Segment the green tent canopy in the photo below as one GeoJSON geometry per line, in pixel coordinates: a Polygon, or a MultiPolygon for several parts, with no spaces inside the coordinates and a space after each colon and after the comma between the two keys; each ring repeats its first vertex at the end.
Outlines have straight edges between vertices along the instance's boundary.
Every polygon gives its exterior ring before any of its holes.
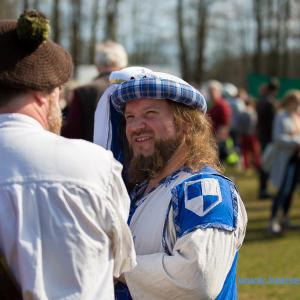
{"type": "MultiPolygon", "coordinates": [[[[250,95],[256,98],[258,98],[258,89],[262,84],[270,82],[271,78],[273,78],[272,76],[260,75],[261,74],[250,73],[248,76],[249,91],[250,95]]],[[[291,89],[295,89],[300,90],[300,79],[293,79],[276,77],[280,84],[279,89],[277,96],[278,99],[282,99],[286,91],[290,90],[291,89]]]]}

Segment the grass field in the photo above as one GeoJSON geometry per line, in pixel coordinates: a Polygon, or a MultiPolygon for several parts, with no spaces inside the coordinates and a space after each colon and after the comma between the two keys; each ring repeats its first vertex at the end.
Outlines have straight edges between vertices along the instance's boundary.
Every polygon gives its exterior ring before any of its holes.
{"type": "MultiPolygon", "coordinates": [[[[266,278],[267,283],[270,276],[276,280],[276,278],[300,278],[300,230],[287,231],[278,236],[270,236],[266,231],[270,217],[271,199],[261,200],[257,200],[258,186],[258,179],[256,175],[247,176],[228,167],[225,174],[234,180],[244,202],[246,207],[249,219],[245,241],[239,253],[237,272],[237,278],[266,278]]],[[[238,293],[238,300],[252,299],[263,300],[275,300],[282,299],[293,300],[300,299],[300,284],[239,284],[237,279],[238,293]]],[[[294,196],[291,211],[291,218],[293,223],[300,226],[300,190],[296,189],[294,196]]]]}

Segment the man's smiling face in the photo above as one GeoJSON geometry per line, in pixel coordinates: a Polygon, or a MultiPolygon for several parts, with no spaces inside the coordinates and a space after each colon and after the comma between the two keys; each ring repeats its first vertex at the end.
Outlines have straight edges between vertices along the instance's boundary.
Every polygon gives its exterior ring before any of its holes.
{"type": "Polygon", "coordinates": [[[176,137],[176,127],[173,112],[171,107],[166,99],[160,99],[140,98],[142,99],[132,100],[126,104],[125,113],[124,115],[126,120],[126,134],[129,144],[132,149],[135,156],[142,154],[143,156],[147,157],[154,154],[155,149],[154,146],[155,141],[168,139],[176,137]]]}

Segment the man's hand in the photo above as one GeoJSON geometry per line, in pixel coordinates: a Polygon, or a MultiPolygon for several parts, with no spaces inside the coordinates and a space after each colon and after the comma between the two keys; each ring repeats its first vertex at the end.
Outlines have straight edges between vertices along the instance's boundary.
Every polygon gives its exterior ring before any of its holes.
{"type": "Polygon", "coordinates": [[[115,278],[113,279],[121,282],[125,284],[126,284],[126,280],[123,272],[117,279],[117,277],[113,277],[115,278]]]}

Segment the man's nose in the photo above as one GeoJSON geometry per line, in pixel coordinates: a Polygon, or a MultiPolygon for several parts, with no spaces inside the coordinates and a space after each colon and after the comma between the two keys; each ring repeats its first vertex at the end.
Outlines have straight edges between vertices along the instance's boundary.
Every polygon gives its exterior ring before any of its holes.
{"type": "Polygon", "coordinates": [[[137,131],[141,129],[143,129],[147,126],[146,125],[143,118],[139,116],[135,116],[131,124],[131,130],[133,131],[137,131]]]}

